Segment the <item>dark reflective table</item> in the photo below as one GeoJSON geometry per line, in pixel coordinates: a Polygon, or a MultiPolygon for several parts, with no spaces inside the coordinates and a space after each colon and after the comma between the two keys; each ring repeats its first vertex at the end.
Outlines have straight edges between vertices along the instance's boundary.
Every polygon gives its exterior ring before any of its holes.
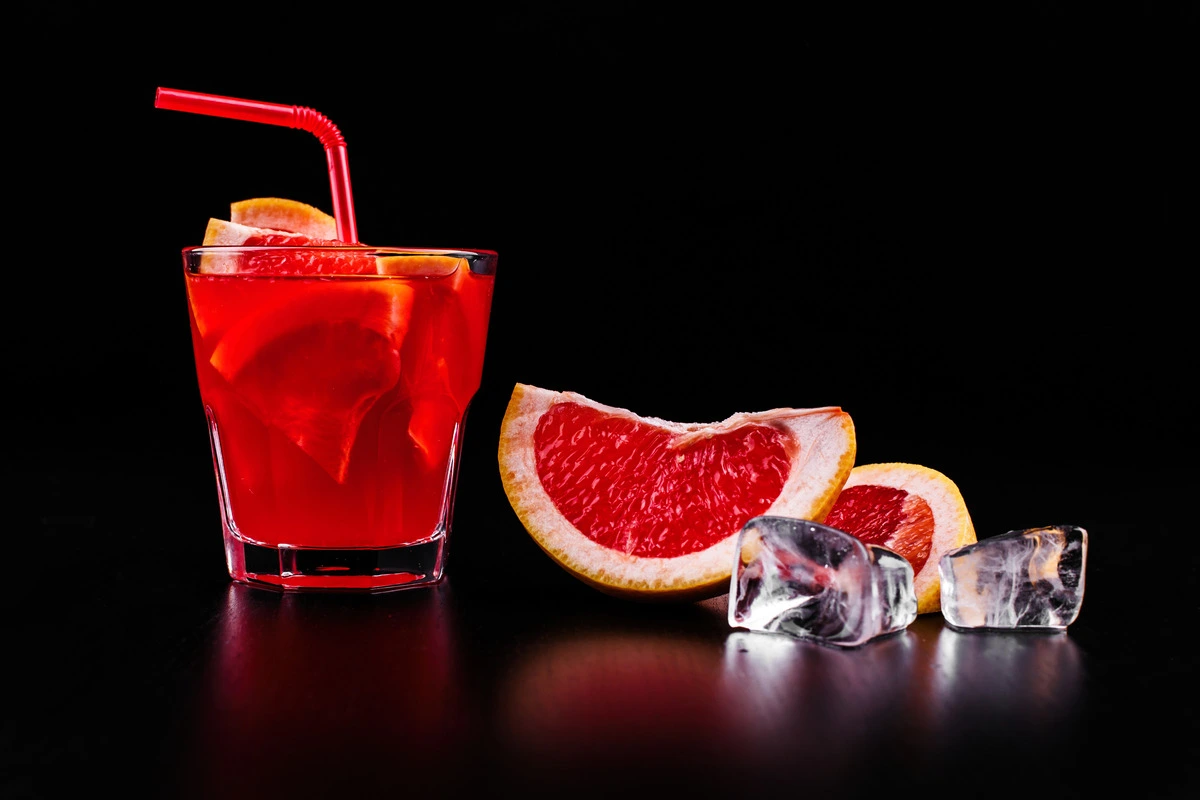
{"type": "MultiPolygon", "coordinates": [[[[1121,570],[1104,543],[1133,533],[1119,528],[1093,538],[1087,597],[1078,621],[1065,633],[956,632],[936,614],[922,616],[905,631],[849,650],[728,628],[725,598],[678,606],[643,605],[609,598],[578,583],[547,560],[513,518],[487,523],[468,512],[458,526],[449,577],[436,588],[377,595],[280,594],[228,582],[208,513],[176,527],[176,539],[130,552],[125,563],[104,574],[81,571],[70,590],[21,589],[10,601],[9,666],[14,668],[4,714],[4,796],[58,796],[105,787],[136,795],[171,797],[277,797],[565,795],[591,797],[672,795],[723,796],[777,792],[813,796],[872,797],[899,789],[973,797],[1078,796],[1136,780],[1140,796],[1185,796],[1196,787],[1195,659],[1172,637],[1167,617],[1133,630],[1121,570]],[[156,572],[167,553],[180,556],[180,569],[156,572]]],[[[110,516],[28,522],[40,535],[67,543],[105,535],[110,516]]]]}

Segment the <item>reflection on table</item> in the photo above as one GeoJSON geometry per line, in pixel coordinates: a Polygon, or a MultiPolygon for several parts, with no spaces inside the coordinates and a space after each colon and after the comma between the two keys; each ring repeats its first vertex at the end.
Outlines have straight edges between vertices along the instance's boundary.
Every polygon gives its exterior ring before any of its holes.
{"type": "MultiPolygon", "coordinates": [[[[481,616],[479,597],[463,604],[448,581],[433,589],[377,597],[281,595],[231,584],[205,644],[202,673],[186,710],[182,751],[171,769],[173,794],[208,797],[286,791],[308,795],[337,795],[363,791],[484,791],[499,784],[548,792],[575,785],[585,795],[620,793],[622,784],[690,786],[701,793],[736,788],[748,773],[781,785],[799,773],[812,790],[867,793],[894,779],[948,769],[970,775],[982,750],[1000,745],[1019,757],[1075,734],[1082,702],[1083,662],[1080,650],[1067,633],[965,633],[948,628],[937,615],[924,615],[905,630],[850,650],[727,627],[724,600],[653,613],[629,604],[602,605],[581,614],[565,610],[517,621],[498,599],[494,617],[481,616]]],[[[1033,767],[1043,784],[1051,767],[1033,767]]]]}

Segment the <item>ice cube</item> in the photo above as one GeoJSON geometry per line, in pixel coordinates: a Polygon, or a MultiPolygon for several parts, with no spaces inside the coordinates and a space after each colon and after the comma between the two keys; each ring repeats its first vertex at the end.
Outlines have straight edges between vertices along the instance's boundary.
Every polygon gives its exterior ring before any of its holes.
{"type": "Polygon", "coordinates": [[[815,522],[787,517],[761,516],[750,519],[739,533],[735,548],[735,561],[731,582],[728,620],[731,627],[783,634],[841,647],[856,647],[882,635],[902,630],[916,618],[917,603],[913,587],[913,571],[909,562],[889,549],[864,543],[844,531],[815,522]]]}
{"type": "Polygon", "coordinates": [[[1063,630],[1077,618],[1083,600],[1087,549],[1087,531],[1080,526],[1058,525],[1010,531],[945,553],[939,562],[941,608],[944,618],[952,627],[966,629],[1040,629],[1063,630]]]}

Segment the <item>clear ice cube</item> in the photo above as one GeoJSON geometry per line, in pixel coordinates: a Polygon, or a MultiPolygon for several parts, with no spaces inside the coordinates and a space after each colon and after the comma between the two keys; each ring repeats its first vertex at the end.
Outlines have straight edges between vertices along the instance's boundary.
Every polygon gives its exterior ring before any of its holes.
{"type": "Polygon", "coordinates": [[[844,531],[810,521],[785,517],[761,516],[749,520],[739,533],[735,548],[735,561],[731,582],[728,620],[731,627],[783,634],[841,647],[857,647],[876,637],[901,630],[915,620],[917,603],[913,587],[913,569],[907,560],[890,550],[863,542],[844,531]]]}
{"type": "Polygon", "coordinates": [[[1077,618],[1083,600],[1088,537],[1085,529],[1075,526],[1048,526],[1011,531],[944,553],[939,562],[941,609],[945,619],[952,627],[966,629],[1040,629],[1063,630],[1077,618]]]}

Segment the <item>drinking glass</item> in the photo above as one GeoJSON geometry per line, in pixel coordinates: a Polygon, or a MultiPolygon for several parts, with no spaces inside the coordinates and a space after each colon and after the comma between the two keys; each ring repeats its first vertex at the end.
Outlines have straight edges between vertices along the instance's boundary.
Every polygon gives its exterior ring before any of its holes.
{"type": "Polygon", "coordinates": [[[431,585],[443,578],[469,405],[480,384],[497,260],[496,252],[353,246],[201,246],[183,250],[184,273],[199,391],[208,428],[229,574],[236,581],[283,590],[382,591],[431,585]]]}

